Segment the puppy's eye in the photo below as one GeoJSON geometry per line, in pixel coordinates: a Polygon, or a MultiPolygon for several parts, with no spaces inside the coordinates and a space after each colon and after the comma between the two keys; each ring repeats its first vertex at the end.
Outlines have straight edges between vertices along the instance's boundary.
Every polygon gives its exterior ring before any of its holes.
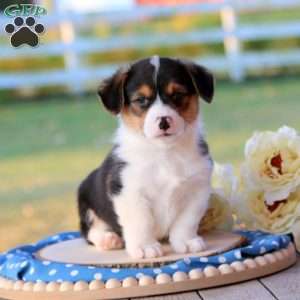
{"type": "Polygon", "coordinates": [[[183,92],[176,92],[172,94],[171,97],[172,101],[176,107],[180,107],[183,103],[183,99],[187,94],[183,92]]]}
{"type": "Polygon", "coordinates": [[[150,99],[145,97],[146,96],[141,96],[137,98],[132,101],[133,103],[137,103],[142,107],[147,107],[150,103],[150,99]]]}
{"type": "Polygon", "coordinates": [[[186,93],[182,92],[177,92],[173,93],[171,97],[175,100],[179,100],[186,96],[186,93]]]}

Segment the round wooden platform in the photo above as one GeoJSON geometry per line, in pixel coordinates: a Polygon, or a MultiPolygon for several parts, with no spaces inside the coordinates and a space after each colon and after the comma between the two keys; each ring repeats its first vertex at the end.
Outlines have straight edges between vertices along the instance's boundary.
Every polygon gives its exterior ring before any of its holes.
{"type": "MultiPolygon", "coordinates": [[[[80,238],[62,242],[44,248],[35,255],[44,260],[66,263],[79,264],[83,265],[108,266],[137,266],[142,265],[144,266],[156,264],[164,264],[179,260],[189,256],[192,254],[175,254],[169,244],[164,244],[163,247],[165,255],[159,258],[143,259],[137,260],[130,257],[124,249],[111,251],[99,251],[94,247],[86,243],[84,239],[80,238]]],[[[221,253],[242,245],[243,237],[237,234],[229,232],[216,232],[218,231],[207,234],[203,234],[203,238],[206,243],[206,247],[205,251],[195,253],[191,256],[209,256],[221,253]]]]}
{"type": "Polygon", "coordinates": [[[175,272],[172,278],[166,274],[158,274],[155,279],[147,276],[140,277],[138,280],[134,278],[126,278],[122,282],[115,279],[109,279],[105,284],[97,279],[89,283],[81,281],[75,283],[65,282],[61,283],[51,282],[46,284],[41,282],[37,283],[18,281],[13,281],[0,278],[0,297],[9,299],[26,300],[51,300],[67,299],[70,300],[117,299],[171,293],[218,286],[239,282],[268,275],[279,271],[288,268],[296,262],[296,253],[294,245],[291,242],[288,247],[253,259],[246,259],[242,262],[236,261],[230,264],[222,264],[217,268],[210,266],[203,269],[205,270],[193,269],[187,274],[183,272],[175,272]]]}

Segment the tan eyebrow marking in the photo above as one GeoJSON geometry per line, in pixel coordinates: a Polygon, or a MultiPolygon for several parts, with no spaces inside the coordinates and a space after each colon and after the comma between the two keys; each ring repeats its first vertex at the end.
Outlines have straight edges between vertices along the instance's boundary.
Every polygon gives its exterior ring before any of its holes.
{"type": "Polygon", "coordinates": [[[140,96],[144,96],[148,98],[151,98],[153,94],[153,90],[150,86],[146,84],[142,84],[134,93],[133,92],[132,99],[137,98],[140,96]]]}
{"type": "Polygon", "coordinates": [[[187,91],[185,87],[179,84],[174,82],[170,82],[167,86],[166,88],[166,92],[168,95],[172,95],[175,92],[187,93],[187,91]]]}

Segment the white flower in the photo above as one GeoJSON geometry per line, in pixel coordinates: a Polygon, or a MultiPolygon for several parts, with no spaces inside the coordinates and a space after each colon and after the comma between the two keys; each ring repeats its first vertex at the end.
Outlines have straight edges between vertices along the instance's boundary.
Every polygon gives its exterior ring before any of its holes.
{"type": "Polygon", "coordinates": [[[238,180],[236,176],[234,174],[234,170],[232,165],[228,164],[223,164],[223,165],[216,163],[214,163],[214,167],[212,177],[212,185],[214,192],[220,195],[224,198],[230,203],[232,199],[233,198],[238,185],[238,180]]]}
{"type": "Polygon", "coordinates": [[[272,205],[268,205],[265,200],[265,195],[263,191],[251,191],[244,189],[240,196],[240,202],[238,216],[242,222],[246,225],[248,229],[258,229],[274,233],[293,233],[298,246],[300,249],[300,186],[296,191],[291,193],[286,199],[279,201],[275,201],[272,205]]]}
{"type": "Polygon", "coordinates": [[[199,230],[202,232],[206,232],[212,230],[218,229],[227,230],[231,230],[233,225],[233,219],[232,214],[231,207],[228,201],[219,194],[213,192],[210,198],[209,207],[205,215],[201,221],[199,230]]]}
{"type": "Polygon", "coordinates": [[[257,132],[247,141],[245,149],[245,161],[241,169],[242,175],[248,188],[257,191],[264,191],[264,196],[268,205],[273,205],[275,201],[280,201],[285,199],[300,186],[300,137],[295,130],[284,125],[276,132],[267,131],[263,132],[257,132]]]}

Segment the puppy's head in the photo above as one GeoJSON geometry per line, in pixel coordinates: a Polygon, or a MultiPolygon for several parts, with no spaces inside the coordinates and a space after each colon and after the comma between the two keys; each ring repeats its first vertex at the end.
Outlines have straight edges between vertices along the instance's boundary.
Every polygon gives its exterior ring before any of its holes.
{"type": "Polygon", "coordinates": [[[174,139],[183,133],[188,124],[192,124],[196,120],[199,109],[199,97],[205,101],[211,103],[214,91],[214,82],[212,74],[203,67],[189,62],[184,62],[176,59],[153,57],[136,62],[126,69],[121,69],[112,76],[103,82],[99,89],[99,94],[104,105],[108,110],[114,114],[121,114],[121,118],[124,123],[147,138],[163,140],[167,140],[174,139]]]}

